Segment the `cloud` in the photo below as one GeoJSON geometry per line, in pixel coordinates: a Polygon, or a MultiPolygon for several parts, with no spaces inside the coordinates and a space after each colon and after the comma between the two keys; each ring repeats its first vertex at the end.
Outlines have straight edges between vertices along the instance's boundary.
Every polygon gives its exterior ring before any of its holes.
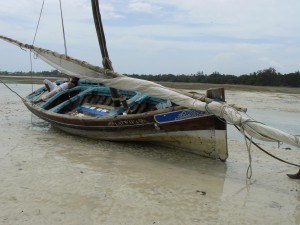
{"type": "MultiPolygon", "coordinates": [[[[273,65],[287,72],[299,70],[300,27],[299,16],[300,1],[296,0],[255,0],[251,1],[229,0],[184,0],[101,0],[100,4],[108,48],[114,67],[123,72],[152,73],[190,73],[198,71],[203,71],[209,73],[215,71],[237,74],[253,72],[259,69],[267,68],[273,65]]],[[[91,12],[90,0],[62,0],[65,29],[69,54],[83,60],[99,65],[100,60],[99,49],[91,12]]],[[[2,1],[0,11],[0,33],[28,43],[32,42],[41,6],[41,0],[19,0],[17,6],[10,1],[2,1]]],[[[42,47],[64,52],[59,6],[59,2],[55,0],[46,0],[37,38],[36,44],[42,47]]],[[[7,65],[5,57],[1,55],[3,42],[0,42],[0,51],[1,65],[7,65]]]]}
{"type": "Polygon", "coordinates": [[[161,8],[155,5],[150,3],[151,2],[146,1],[132,0],[134,1],[130,1],[128,7],[131,11],[143,13],[153,13],[161,8]]]}

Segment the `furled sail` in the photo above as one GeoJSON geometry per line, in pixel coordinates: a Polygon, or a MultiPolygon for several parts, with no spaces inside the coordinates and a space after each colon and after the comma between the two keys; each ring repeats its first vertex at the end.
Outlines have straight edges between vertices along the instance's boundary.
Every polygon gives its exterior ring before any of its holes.
{"type": "Polygon", "coordinates": [[[38,57],[58,70],[70,76],[75,76],[80,78],[102,83],[112,88],[133,91],[140,91],[152,96],[164,99],[168,99],[177,104],[188,108],[206,111],[226,120],[228,123],[236,125],[252,137],[265,141],[273,141],[286,143],[300,148],[300,137],[286,133],[280,130],[267,126],[252,119],[248,116],[225,103],[213,101],[209,103],[205,102],[205,98],[200,99],[196,99],[181,92],[163,86],[153,82],[128,77],[110,70],[107,70],[97,66],[92,65],[86,62],[49,50],[22,43],[18,41],[2,36],[0,38],[22,48],[28,49],[36,54],[38,57]]]}

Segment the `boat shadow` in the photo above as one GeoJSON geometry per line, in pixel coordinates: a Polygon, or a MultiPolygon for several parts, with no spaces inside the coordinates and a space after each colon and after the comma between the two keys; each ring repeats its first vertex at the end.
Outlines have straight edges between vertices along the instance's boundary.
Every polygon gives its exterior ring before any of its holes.
{"type": "Polygon", "coordinates": [[[225,163],[221,161],[203,157],[196,154],[173,148],[149,142],[115,142],[100,140],[95,140],[87,138],[70,135],[54,127],[50,127],[48,132],[64,140],[65,145],[72,145],[72,148],[69,147],[61,148],[56,152],[67,159],[71,161],[85,165],[89,167],[102,167],[103,163],[130,164],[140,162],[140,164],[146,163],[150,164],[153,163],[153,166],[162,165],[162,167],[166,167],[170,166],[178,169],[179,168],[188,170],[197,171],[202,174],[209,174],[212,176],[225,177],[227,168],[225,163]]]}

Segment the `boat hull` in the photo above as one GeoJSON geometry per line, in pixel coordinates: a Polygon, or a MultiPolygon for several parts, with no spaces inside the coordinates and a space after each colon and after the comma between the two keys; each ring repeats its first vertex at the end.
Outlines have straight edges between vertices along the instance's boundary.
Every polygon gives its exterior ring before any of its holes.
{"type": "Polygon", "coordinates": [[[66,115],[55,113],[41,108],[29,101],[24,99],[24,103],[29,110],[37,116],[44,120],[48,121],[51,125],[61,130],[71,134],[94,139],[113,141],[140,141],[153,142],[160,144],[182,149],[182,150],[198,154],[202,156],[225,161],[228,157],[226,124],[212,115],[192,115],[176,120],[170,119],[160,120],[159,117],[167,117],[175,113],[180,112],[180,107],[171,108],[163,110],[158,113],[154,112],[132,115],[121,115],[112,117],[94,118],[78,118],[66,115]]]}
{"type": "Polygon", "coordinates": [[[65,126],[55,125],[53,126],[57,128],[71,134],[90,138],[103,140],[114,141],[130,141],[153,142],[175,148],[180,149],[197,154],[202,156],[220,160],[224,161],[228,158],[227,145],[226,130],[201,130],[173,131],[167,132],[161,131],[157,131],[152,128],[152,132],[146,132],[144,128],[140,128],[136,127],[132,128],[134,132],[128,132],[120,131],[120,129],[108,131],[102,130],[79,129],[67,127],[65,126]]]}

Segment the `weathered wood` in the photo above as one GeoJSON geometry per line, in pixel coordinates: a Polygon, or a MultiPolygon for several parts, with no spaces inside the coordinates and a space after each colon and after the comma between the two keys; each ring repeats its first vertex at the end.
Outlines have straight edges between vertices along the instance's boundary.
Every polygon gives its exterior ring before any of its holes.
{"type": "Polygon", "coordinates": [[[213,115],[206,112],[188,109],[180,106],[171,105],[167,105],[163,108],[157,109],[156,105],[167,100],[152,98],[138,98],[139,93],[119,92],[126,95],[131,106],[139,105],[133,114],[126,114],[126,108],[120,107],[111,107],[105,104],[110,104],[105,101],[101,104],[93,104],[94,107],[86,107],[90,101],[81,101],[87,97],[93,98],[93,94],[100,102],[99,96],[103,95],[107,96],[108,91],[103,88],[89,90],[89,85],[82,82],[76,90],[69,89],[64,93],[58,93],[46,102],[40,102],[33,105],[32,100],[36,100],[45,90],[41,88],[28,96],[23,102],[32,113],[49,122],[56,127],[71,134],[78,135],[90,138],[114,141],[143,141],[159,143],[191,152],[207,157],[224,160],[228,157],[226,127],[222,121],[218,119],[213,115]],[[100,114],[103,108],[109,111],[105,114],[100,114]],[[88,111],[80,111],[85,107],[88,111]],[[68,98],[69,94],[74,97],[68,98]]]}
{"type": "Polygon", "coordinates": [[[206,93],[206,96],[211,99],[218,101],[226,102],[225,101],[225,93],[224,88],[218,88],[214,89],[208,89],[206,93]]]}
{"type": "MultiPolygon", "coordinates": [[[[102,58],[102,64],[104,68],[113,71],[113,69],[111,61],[109,57],[106,45],[106,41],[100,13],[99,4],[98,0],[91,0],[93,15],[99,45],[101,50],[102,58]]],[[[112,95],[114,107],[119,107],[120,105],[120,101],[119,99],[120,97],[117,90],[114,88],[110,88],[110,91],[112,95]]]]}

